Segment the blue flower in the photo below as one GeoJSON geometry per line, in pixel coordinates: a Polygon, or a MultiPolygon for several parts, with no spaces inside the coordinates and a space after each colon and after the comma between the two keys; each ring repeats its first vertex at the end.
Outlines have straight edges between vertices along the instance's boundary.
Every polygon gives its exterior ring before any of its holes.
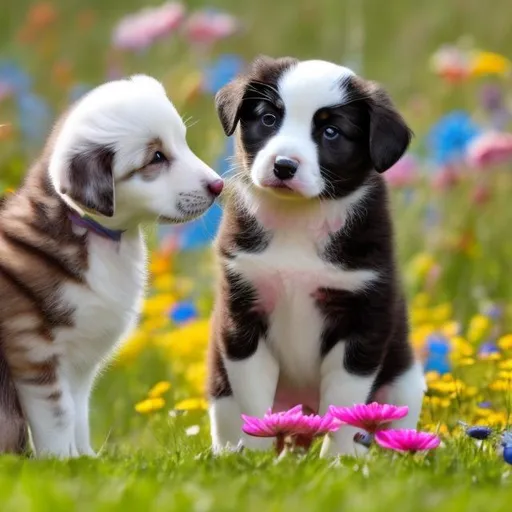
{"type": "Polygon", "coordinates": [[[433,334],[427,338],[427,343],[428,355],[425,364],[425,371],[435,371],[442,375],[450,372],[451,368],[449,357],[450,347],[447,338],[441,335],[433,334]]]}
{"type": "Polygon", "coordinates": [[[364,432],[358,432],[354,435],[353,440],[354,442],[368,448],[370,447],[373,441],[373,437],[371,434],[364,432]]]}
{"type": "Polygon", "coordinates": [[[502,434],[501,445],[502,446],[504,447],[508,445],[512,446],[512,431],[506,431],[502,434]]]}
{"type": "Polygon", "coordinates": [[[469,143],[472,139],[481,133],[480,127],[472,121],[471,117],[465,111],[453,111],[440,119],[431,129],[427,137],[427,144],[434,162],[438,165],[450,164],[462,160],[465,156],[466,150],[469,143]]]}
{"type": "Polygon", "coordinates": [[[484,440],[488,438],[494,431],[489,427],[483,426],[470,426],[465,429],[465,431],[468,436],[478,440],[484,440]]]}
{"type": "Polygon", "coordinates": [[[505,446],[503,450],[503,457],[505,462],[512,465],[512,444],[509,444],[505,446]]]}
{"type": "Polygon", "coordinates": [[[30,91],[32,84],[30,76],[13,61],[5,60],[0,60],[0,82],[8,86],[13,90],[15,94],[22,93],[27,93],[30,91]]]}
{"type": "Polygon", "coordinates": [[[17,104],[21,131],[24,138],[29,142],[37,144],[43,140],[51,126],[52,116],[50,108],[43,98],[29,92],[25,92],[17,96],[17,104]]]}
{"type": "Polygon", "coordinates": [[[479,350],[478,352],[478,356],[484,358],[495,353],[499,353],[499,349],[495,343],[493,342],[486,342],[481,345],[479,350]]]}
{"type": "Polygon", "coordinates": [[[198,317],[198,312],[196,306],[192,303],[187,301],[179,302],[172,307],[169,315],[172,321],[176,324],[182,324],[194,319],[198,317]]]}
{"type": "Polygon", "coordinates": [[[500,305],[496,304],[490,304],[486,309],[484,313],[486,317],[487,316],[494,320],[496,320],[500,319],[503,315],[503,309],[500,305]]]}
{"type": "Polygon", "coordinates": [[[212,95],[217,93],[220,89],[234,78],[242,69],[244,65],[244,61],[239,56],[232,54],[223,54],[215,62],[205,68],[204,72],[203,91],[212,95]]]}

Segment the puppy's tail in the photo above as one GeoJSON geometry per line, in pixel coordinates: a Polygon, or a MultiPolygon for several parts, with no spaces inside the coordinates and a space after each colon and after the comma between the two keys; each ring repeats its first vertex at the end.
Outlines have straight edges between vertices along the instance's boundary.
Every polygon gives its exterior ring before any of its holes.
{"type": "Polygon", "coordinates": [[[25,453],[28,447],[28,434],[27,425],[20,405],[15,387],[10,374],[9,368],[5,359],[1,346],[0,347],[0,453],[11,453],[18,454],[25,453]]]}

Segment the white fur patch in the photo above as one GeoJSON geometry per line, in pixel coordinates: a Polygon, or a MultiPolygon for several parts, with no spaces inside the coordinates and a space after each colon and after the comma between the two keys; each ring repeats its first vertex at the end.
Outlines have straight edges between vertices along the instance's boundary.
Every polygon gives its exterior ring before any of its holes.
{"type": "Polygon", "coordinates": [[[284,119],[276,135],[271,138],[262,150],[258,152],[251,169],[252,181],[260,187],[273,173],[273,164],[276,157],[281,156],[298,160],[300,164],[294,179],[294,188],[306,197],[315,197],[322,193],[326,186],[322,178],[318,162],[317,147],[312,137],[312,121],[315,113],[321,108],[343,104],[348,95],[342,86],[344,79],[355,74],[347,68],[328,62],[316,60],[302,62],[283,73],[278,82],[277,88],[285,107],[284,119]]]}
{"type": "MultiPolygon", "coordinates": [[[[295,218],[296,223],[274,230],[269,246],[261,253],[249,253],[239,252],[236,258],[227,262],[228,267],[240,275],[254,286],[262,300],[259,306],[269,317],[268,342],[279,364],[283,378],[293,384],[303,386],[318,385],[320,378],[320,341],[324,323],[324,319],[317,307],[314,295],[319,288],[329,288],[355,292],[370,286],[379,276],[374,269],[347,270],[325,261],[319,257],[325,246],[329,234],[295,218]]],[[[355,196],[333,202],[341,218],[348,219],[355,197],[359,203],[364,196],[364,192],[358,191],[355,196]]],[[[321,222],[321,206],[316,213],[316,222],[321,222]]]]}

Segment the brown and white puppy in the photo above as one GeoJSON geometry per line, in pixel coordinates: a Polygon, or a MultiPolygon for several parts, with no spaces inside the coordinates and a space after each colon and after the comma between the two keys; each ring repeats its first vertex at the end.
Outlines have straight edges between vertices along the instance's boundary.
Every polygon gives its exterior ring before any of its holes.
{"type": "MultiPolygon", "coordinates": [[[[217,289],[210,350],[209,377],[210,413],[213,447],[216,452],[241,440],[250,448],[266,448],[269,441],[243,437],[240,414],[262,416],[270,408],[280,411],[302,403],[307,410],[325,414],[329,405],[348,406],[381,397],[388,402],[409,406],[409,416],[394,426],[416,428],[424,391],[423,373],[409,344],[407,314],[395,263],[392,227],[385,184],[380,174],[394,164],[409,146],[411,132],[381,87],[359,77],[348,69],[325,61],[298,61],[292,58],[258,58],[248,70],[219,92],[216,99],[219,116],[227,136],[236,132],[236,171],[232,189],[227,195],[224,216],[216,244],[221,277],[217,289]]],[[[353,453],[355,429],[346,426],[325,441],[323,454],[353,453]]]]}
{"type": "Polygon", "coordinates": [[[25,418],[29,424],[36,453],[64,457],[93,454],[89,438],[89,397],[95,376],[116,345],[134,326],[140,309],[146,278],[146,249],[140,225],[151,221],[184,222],[200,215],[208,209],[222,189],[223,181],[189,149],[186,140],[186,128],[160,83],[148,76],[135,76],[130,79],[111,82],[98,87],[84,97],[61,119],[40,158],[30,170],[21,188],[3,204],[0,213],[0,446],[5,451],[21,451],[26,441],[25,418]]]}

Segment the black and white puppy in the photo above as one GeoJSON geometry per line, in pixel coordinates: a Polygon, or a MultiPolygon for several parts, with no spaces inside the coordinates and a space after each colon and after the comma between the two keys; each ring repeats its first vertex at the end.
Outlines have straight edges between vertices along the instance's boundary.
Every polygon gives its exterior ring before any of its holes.
{"type": "MultiPolygon", "coordinates": [[[[396,270],[392,227],[385,184],[380,174],[396,163],[409,145],[411,132],[379,85],[362,79],[346,68],[326,61],[300,61],[290,58],[273,59],[262,56],[250,68],[218,93],[216,103],[220,120],[227,135],[237,134],[237,169],[227,201],[216,248],[221,274],[217,290],[210,348],[209,381],[211,431],[215,452],[242,440],[248,448],[267,448],[270,440],[245,438],[241,431],[241,413],[261,417],[271,406],[275,412],[302,403],[306,410],[325,413],[329,405],[348,406],[376,399],[409,407],[409,416],[393,427],[416,428],[424,394],[423,372],[409,344],[406,307],[396,270]]],[[[355,428],[344,427],[324,442],[323,454],[353,453],[355,428]]]]}

